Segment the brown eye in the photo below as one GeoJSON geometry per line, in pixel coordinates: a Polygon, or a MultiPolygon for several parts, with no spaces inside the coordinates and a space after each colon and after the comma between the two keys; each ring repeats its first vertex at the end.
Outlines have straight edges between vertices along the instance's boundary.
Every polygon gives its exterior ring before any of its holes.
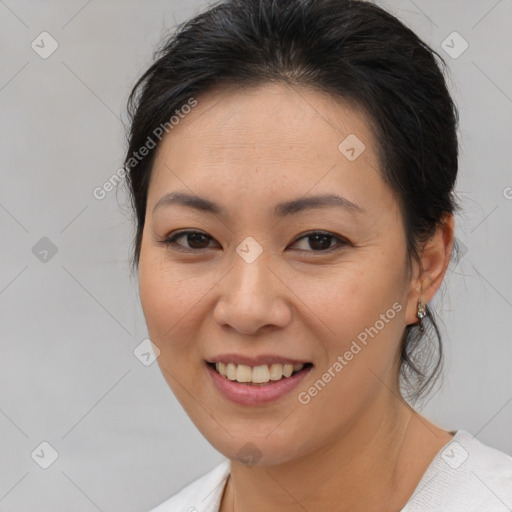
{"type": "MultiPolygon", "coordinates": [[[[174,249],[192,252],[198,252],[206,249],[209,247],[208,243],[214,239],[209,235],[200,231],[187,230],[175,233],[165,239],[161,243],[174,249]],[[182,243],[178,243],[178,239],[186,239],[186,246],[182,243]]],[[[351,245],[349,241],[343,238],[328,232],[318,231],[305,234],[295,241],[293,245],[295,245],[302,240],[308,240],[307,247],[298,250],[306,252],[329,252],[347,245],[351,245]]]]}
{"type": "Polygon", "coordinates": [[[214,240],[210,236],[203,232],[197,231],[188,230],[179,232],[169,237],[161,242],[166,245],[171,246],[179,250],[198,250],[207,249],[209,240],[214,240]],[[188,246],[181,244],[176,241],[183,238],[188,242],[188,246]]]}
{"type": "Polygon", "coordinates": [[[341,247],[345,245],[349,245],[348,241],[340,237],[328,232],[318,231],[314,231],[316,232],[311,232],[303,236],[296,241],[294,245],[298,243],[299,241],[305,239],[310,241],[306,244],[313,250],[305,249],[298,249],[300,250],[304,250],[308,252],[329,252],[333,249],[341,247]],[[334,241],[339,243],[332,245],[333,240],[334,241]]]}

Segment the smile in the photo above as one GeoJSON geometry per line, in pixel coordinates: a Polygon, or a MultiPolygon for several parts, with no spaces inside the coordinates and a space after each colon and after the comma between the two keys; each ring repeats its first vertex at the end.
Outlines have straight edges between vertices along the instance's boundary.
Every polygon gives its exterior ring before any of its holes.
{"type": "MultiPolygon", "coordinates": [[[[226,399],[239,405],[250,406],[263,405],[277,400],[290,394],[313,368],[313,363],[285,362],[272,362],[267,357],[267,364],[259,359],[254,365],[244,364],[238,364],[232,361],[228,362],[220,361],[205,361],[205,367],[212,380],[215,389],[226,399]]],[[[251,362],[246,359],[245,363],[251,362]]],[[[234,356],[229,358],[233,360],[234,356]]]]}
{"type": "Polygon", "coordinates": [[[216,372],[230,380],[246,384],[267,384],[272,381],[279,381],[284,378],[288,378],[304,369],[307,365],[311,366],[311,363],[301,364],[283,363],[277,363],[252,366],[241,364],[218,362],[216,363],[208,363],[216,372]]]}

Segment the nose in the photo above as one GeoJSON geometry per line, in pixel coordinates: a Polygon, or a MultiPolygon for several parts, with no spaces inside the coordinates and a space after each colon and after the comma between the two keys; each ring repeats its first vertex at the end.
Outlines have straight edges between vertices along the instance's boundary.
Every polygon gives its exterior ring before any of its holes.
{"type": "Polygon", "coordinates": [[[257,333],[261,328],[284,328],[291,321],[292,313],[288,298],[293,294],[273,267],[264,252],[256,260],[249,263],[237,254],[232,267],[225,277],[220,281],[218,291],[219,297],[214,308],[214,320],[222,327],[229,326],[240,333],[248,335],[257,333]]]}

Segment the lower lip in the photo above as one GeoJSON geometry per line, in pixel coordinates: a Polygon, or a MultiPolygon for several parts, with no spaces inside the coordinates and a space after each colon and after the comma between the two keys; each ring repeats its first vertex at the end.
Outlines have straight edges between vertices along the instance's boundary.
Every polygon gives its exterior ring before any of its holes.
{"type": "Polygon", "coordinates": [[[254,385],[239,383],[236,381],[232,381],[221,375],[209,365],[205,365],[218,390],[228,399],[238,404],[245,405],[261,405],[278,399],[295,389],[312,368],[312,366],[308,366],[290,377],[284,377],[278,381],[270,381],[265,385],[254,385]]]}

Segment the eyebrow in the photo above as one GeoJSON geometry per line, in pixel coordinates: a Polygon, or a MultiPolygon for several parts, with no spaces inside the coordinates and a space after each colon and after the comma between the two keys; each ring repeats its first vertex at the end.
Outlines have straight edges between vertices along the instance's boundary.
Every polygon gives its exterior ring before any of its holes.
{"type": "MultiPolygon", "coordinates": [[[[365,212],[364,208],[342,196],[333,194],[322,194],[324,195],[308,196],[277,204],[274,209],[274,214],[279,217],[283,217],[311,209],[331,207],[340,207],[353,212],[361,213],[365,212]]],[[[179,192],[173,192],[161,197],[153,208],[153,213],[165,206],[178,205],[194,209],[198,211],[204,212],[216,215],[225,215],[225,211],[223,207],[208,199],[195,195],[179,192]]]]}

